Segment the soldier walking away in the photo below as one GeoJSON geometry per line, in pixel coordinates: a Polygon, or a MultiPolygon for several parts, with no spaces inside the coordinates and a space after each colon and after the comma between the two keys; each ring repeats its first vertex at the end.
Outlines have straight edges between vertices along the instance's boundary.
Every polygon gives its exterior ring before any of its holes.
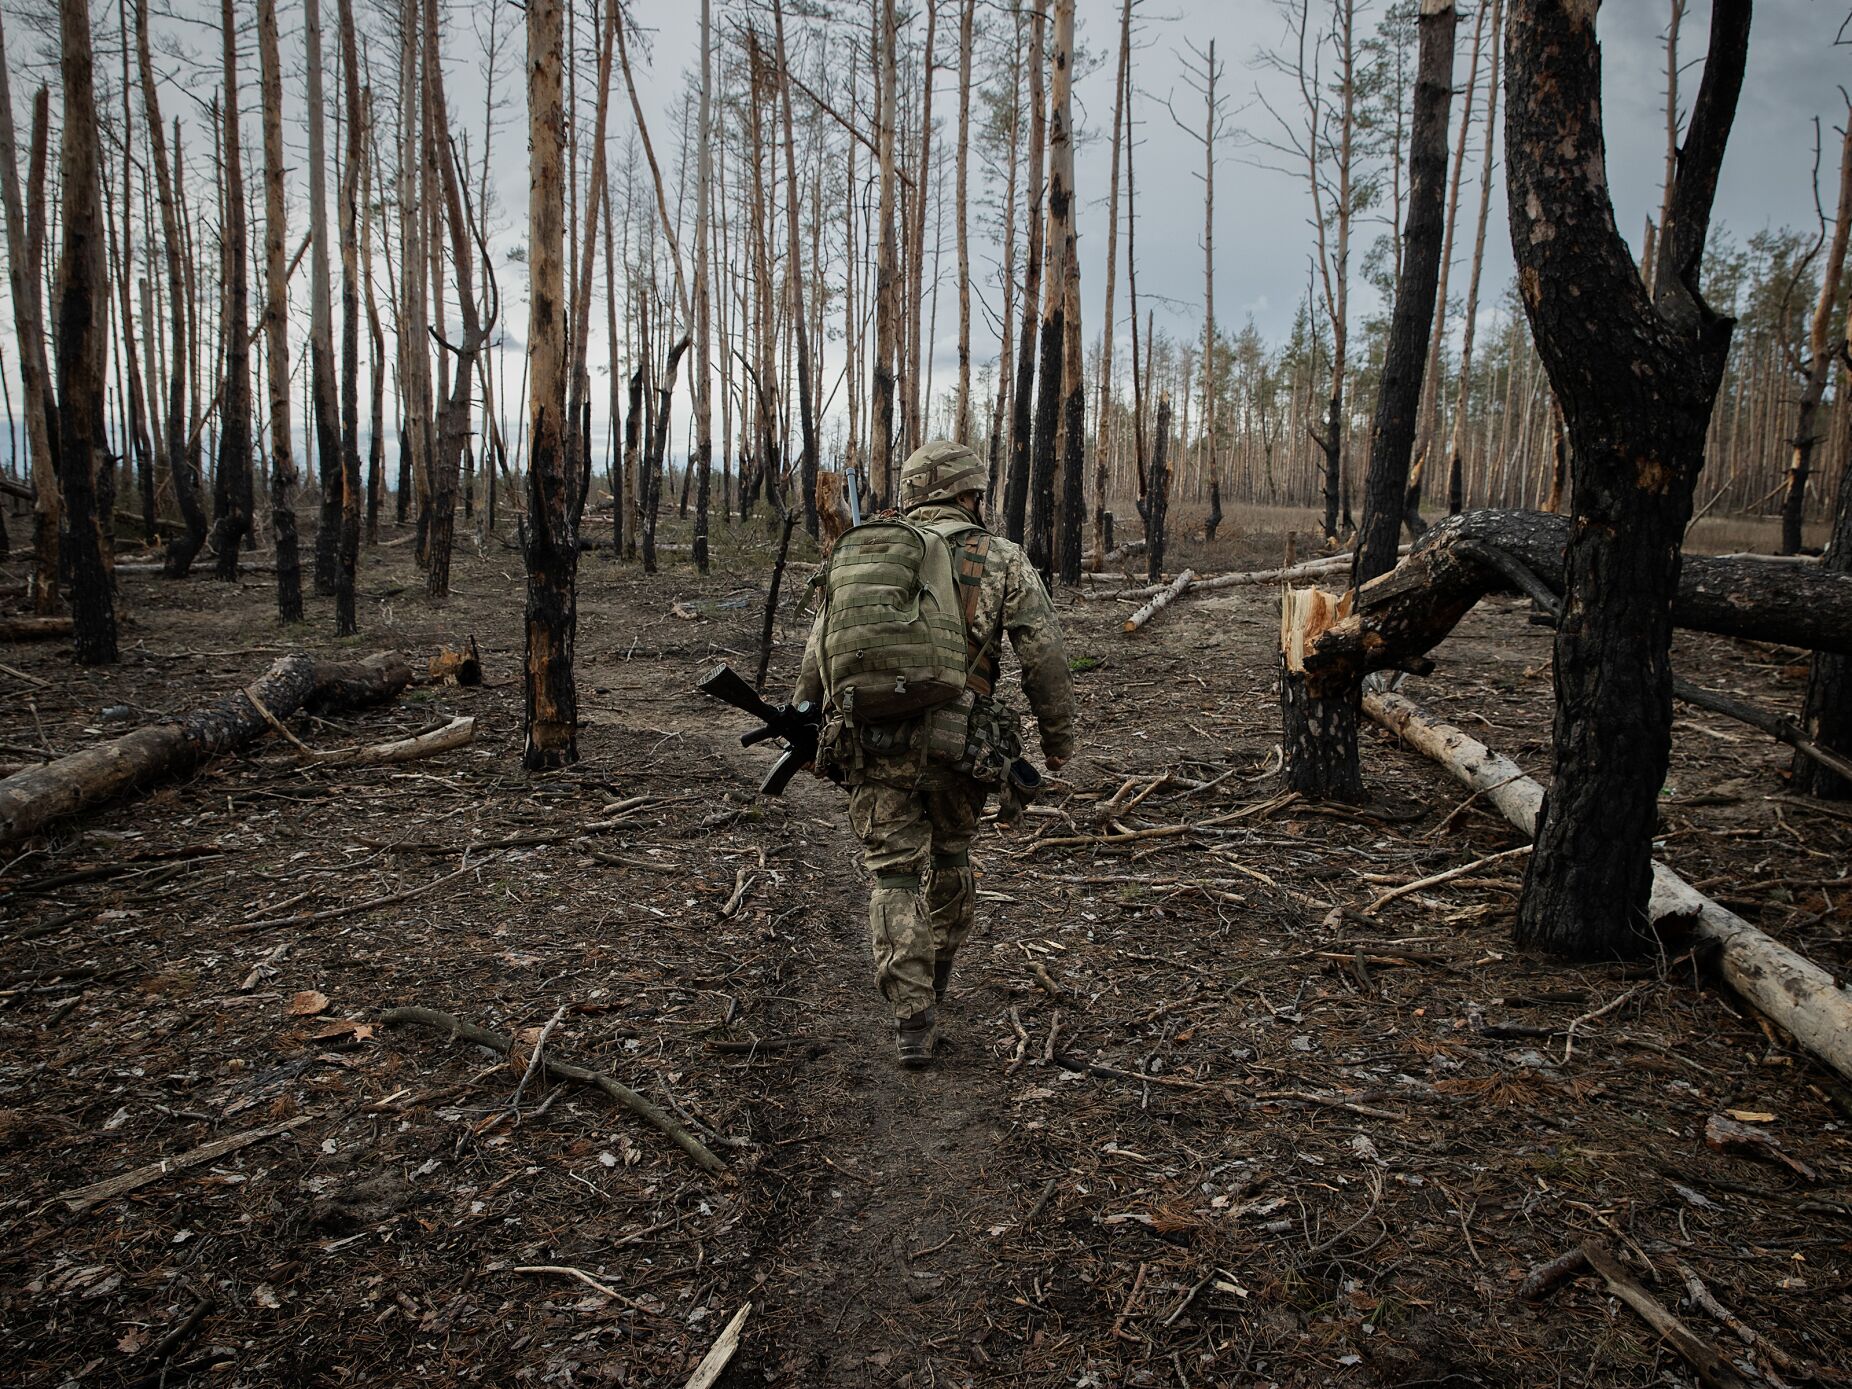
{"type": "MultiPolygon", "coordinates": [[[[937,1034],[936,1004],[944,999],[956,953],[974,927],[976,893],[968,852],[989,790],[999,788],[1005,815],[1012,799],[1009,768],[1022,755],[1018,714],[995,693],[1002,637],[1006,632],[1020,662],[1022,687],[1036,721],[1047,767],[1058,771],[1075,747],[1075,700],[1064,643],[1047,593],[1022,548],[985,530],[981,511],[988,470],[973,451],[961,444],[935,439],[907,458],[900,476],[900,499],[906,525],[941,538],[949,549],[965,639],[964,688],[953,698],[907,718],[876,720],[856,714],[855,663],[880,657],[842,639],[849,579],[839,576],[843,550],[833,559],[822,606],[809,638],[794,699],[823,703],[816,769],[846,783],[851,825],[863,844],[863,863],[875,879],[868,910],[876,984],[893,1009],[900,1063],[910,1069],[928,1065],[937,1034]],[[840,600],[833,620],[831,594],[840,600]]],[[[865,562],[880,568],[887,552],[865,562]]]]}

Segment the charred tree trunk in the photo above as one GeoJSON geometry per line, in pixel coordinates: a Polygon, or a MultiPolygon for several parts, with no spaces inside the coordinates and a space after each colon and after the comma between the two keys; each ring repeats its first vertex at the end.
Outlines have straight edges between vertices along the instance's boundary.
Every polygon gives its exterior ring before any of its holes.
{"type": "Polygon", "coordinates": [[[342,269],[342,327],[340,377],[340,453],[338,527],[335,550],[336,635],[349,636],[357,633],[356,590],[361,517],[362,483],[358,448],[358,337],[360,320],[358,246],[361,177],[365,160],[366,116],[360,87],[356,32],[351,0],[340,0],[337,7],[346,120],[346,145],[341,171],[339,245],[342,269]]]}
{"type": "Polygon", "coordinates": [[[1045,243],[1042,220],[1046,147],[1043,85],[1047,0],[1035,0],[1031,21],[1028,64],[1029,146],[1030,173],[1024,226],[1026,246],[1026,271],[1022,289],[1021,322],[1013,397],[1013,415],[1010,436],[1010,460],[1004,489],[1004,520],[1007,537],[1018,544],[1024,542],[1031,480],[1032,426],[1041,409],[1035,394],[1037,343],[1035,324],[1042,278],[1045,243]]]}
{"type": "Polygon", "coordinates": [[[1734,324],[1704,304],[1698,278],[1718,173],[1741,86],[1751,15],[1750,0],[1716,0],[1707,61],[1662,229],[1651,297],[1615,224],[1605,176],[1600,108],[1601,62],[1593,6],[1554,0],[1513,0],[1506,47],[1510,102],[1505,123],[1509,210],[1520,288],[1538,349],[1565,415],[1571,456],[1573,525],[1565,559],[1565,614],[1555,641],[1554,777],[1518,909],[1518,943],[1591,959],[1647,949],[1652,833],[1669,754],[1672,707],[1669,649],[1682,539],[1734,324]]]}
{"type": "Polygon", "coordinates": [[[60,58],[65,110],[61,143],[62,241],[56,288],[56,354],[60,479],[64,496],[76,658],[84,665],[112,663],[117,659],[117,634],[109,544],[98,493],[101,474],[111,465],[104,416],[108,350],[107,265],[89,7],[86,0],[60,0],[60,58]]]}
{"type": "MultiPolygon", "coordinates": [[[[1816,743],[1843,756],[1852,756],[1852,651],[1814,651],[1803,709],[1802,726],[1807,736],[1816,743]]],[[[1847,461],[1842,465],[1832,533],[1819,567],[1852,583],[1852,438],[1848,438],[1847,461]]],[[[1836,799],[1852,799],[1852,781],[1830,771],[1813,760],[1797,754],[1792,765],[1793,786],[1803,794],[1836,799]]]]}
{"type": "Polygon", "coordinates": [[[1335,595],[1314,587],[1301,590],[1289,588],[1282,589],[1279,678],[1282,731],[1282,786],[1317,800],[1361,801],[1366,798],[1360,771],[1358,741],[1360,683],[1323,688],[1308,677],[1304,657],[1320,636],[1349,615],[1353,594],[1335,595]]]}
{"type": "MultiPolygon", "coordinates": [[[[813,538],[820,532],[817,505],[818,444],[812,385],[813,375],[810,335],[801,306],[802,281],[798,210],[802,201],[798,186],[789,71],[787,64],[782,0],[775,0],[774,12],[787,184],[788,265],[793,298],[793,326],[796,340],[801,450],[798,470],[805,528],[813,538]]],[[[698,220],[706,214],[707,175],[701,175],[702,199],[698,220]]],[[[702,451],[702,490],[707,488],[706,469],[711,442],[702,451]]],[[[698,356],[697,369],[706,361],[704,350],[698,356]]]]}
{"type": "Polygon", "coordinates": [[[565,447],[567,376],[563,266],[565,226],[561,78],[564,45],[561,0],[529,0],[526,12],[528,108],[531,152],[529,214],[530,315],[527,338],[529,394],[529,505],[523,528],[527,575],[524,677],[526,729],[523,764],[531,771],[555,768],[577,761],[577,712],[573,668],[576,621],[577,540],[568,503],[570,461],[565,447]]]}
{"type": "Polygon", "coordinates": [[[305,0],[304,12],[306,55],[311,304],[310,363],[314,439],[318,464],[319,510],[315,549],[314,588],[319,595],[337,594],[337,552],[341,512],[342,444],[334,358],[328,236],[322,34],[318,0],[305,0]]]}
{"type": "Polygon", "coordinates": [[[897,246],[895,167],[898,32],[894,0],[881,0],[877,112],[879,179],[878,243],[875,300],[876,346],[870,426],[880,505],[891,505],[896,500],[894,457],[895,378],[901,321],[905,320],[899,300],[899,274],[896,262],[897,246]]]}
{"type": "Polygon", "coordinates": [[[288,330],[288,273],[285,257],[286,223],[285,172],[281,109],[281,75],[275,0],[258,0],[257,16],[263,103],[265,214],[264,243],[266,288],[264,322],[271,439],[270,488],[273,528],[276,551],[278,614],[285,624],[303,618],[298,537],[292,495],[296,480],[291,408],[288,330]]]}
{"type": "MultiPolygon", "coordinates": [[[[57,477],[54,412],[46,343],[42,288],[42,242],[33,229],[40,217],[28,218],[19,183],[5,35],[0,28],[0,194],[4,194],[9,282],[19,354],[34,509],[34,569],[32,585],[35,610],[42,615],[55,614],[61,606],[58,551],[63,499],[57,477]]],[[[31,164],[42,175],[48,116],[48,96],[41,88],[34,101],[31,164]]]]}
{"type": "Polygon", "coordinates": [[[1160,394],[1155,417],[1155,443],[1149,467],[1145,500],[1145,518],[1147,537],[1147,578],[1156,583],[1163,573],[1167,538],[1167,518],[1172,471],[1169,460],[1171,411],[1170,394],[1166,391],[1160,394]]]}
{"type": "Polygon", "coordinates": [[[216,576],[232,582],[237,578],[239,551],[252,526],[254,502],[252,469],[250,341],[247,331],[249,303],[246,212],[237,80],[237,36],[231,0],[221,0],[224,96],[223,152],[224,188],[222,244],[225,318],[222,328],[224,372],[215,491],[215,522],[216,576]]]}
{"type": "Polygon", "coordinates": [[[1457,12],[1451,0],[1420,0],[1416,88],[1409,146],[1408,216],[1400,280],[1397,287],[1375,417],[1353,580],[1356,587],[1393,568],[1409,489],[1410,464],[1417,431],[1434,320],[1444,232],[1449,119],[1457,12]]]}

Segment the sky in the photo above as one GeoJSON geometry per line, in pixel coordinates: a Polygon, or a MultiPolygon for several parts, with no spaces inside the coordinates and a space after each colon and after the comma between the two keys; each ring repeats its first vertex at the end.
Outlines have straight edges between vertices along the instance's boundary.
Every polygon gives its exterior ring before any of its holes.
{"type": "MultiPolygon", "coordinates": [[[[1168,106],[1194,125],[1202,105],[1184,77],[1191,52],[1215,43],[1228,103],[1228,133],[1217,149],[1215,219],[1217,319],[1232,334],[1249,318],[1269,342],[1284,338],[1308,286],[1311,208],[1304,177],[1266,167],[1277,160],[1256,141],[1270,130],[1266,104],[1289,107],[1293,93],[1257,59],[1289,38],[1278,0],[1138,0],[1135,61],[1140,290],[1162,327],[1181,339],[1200,335],[1203,294],[1201,144],[1174,124],[1168,106]]],[[[1822,178],[1831,180],[1845,85],[1852,88],[1852,45],[1835,45],[1848,0],[1764,0],[1756,11],[1745,87],[1718,190],[1717,219],[1740,241],[1763,227],[1814,225],[1814,121],[1822,117],[1828,147],[1822,178]]],[[[1659,203],[1664,151],[1664,31],[1670,0],[1608,0],[1601,13],[1609,171],[1619,227],[1636,244],[1647,216],[1659,203]]],[[[1102,313],[1113,80],[1118,31],[1118,0],[1079,0],[1079,40],[1092,57],[1075,82],[1077,203],[1085,340],[1096,342],[1102,313]]],[[[504,47],[495,86],[504,105],[491,168],[502,218],[495,240],[506,329],[517,354],[526,321],[525,271],[507,256],[525,240],[526,138],[520,67],[523,13],[508,0],[499,0],[504,47]]],[[[640,96],[665,173],[673,178],[679,101],[699,62],[697,0],[631,0],[634,16],[653,33],[647,58],[637,53],[640,96]]],[[[197,121],[204,93],[218,77],[216,5],[207,0],[176,0],[176,9],[201,18],[159,20],[166,112],[197,121]]],[[[485,87],[479,52],[489,1],[452,0],[446,48],[452,123],[478,150],[485,87]]],[[[953,230],[947,217],[934,351],[934,392],[949,390],[956,371],[957,319],[953,230]]],[[[301,25],[299,4],[281,4],[287,140],[301,159],[301,25]]],[[[1502,181],[1494,188],[1481,312],[1494,313],[1512,272],[1502,181]]],[[[955,0],[941,0],[941,62],[935,110],[945,142],[955,136],[955,0]]],[[[8,5],[8,37],[21,139],[33,77],[31,45],[24,17],[8,5]]],[[[1709,4],[1694,0],[1682,28],[1682,107],[1696,90],[1709,18],[1709,4]]],[[[1463,292],[1477,189],[1479,143],[1476,135],[1463,187],[1454,294],[1463,292]]],[[[243,35],[248,144],[257,149],[255,25],[243,35]]],[[[98,3],[99,65],[115,69],[115,5],[98,3]]],[[[610,139],[620,151],[633,125],[620,79],[614,79],[610,139]]],[[[1114,329],[1121,362],[1129,338],[1123,231],[1114,329]]],[[[998,345],[984,313],[975,312],[973,355],[978,366],[995,357],[998,345]]],[[[997,250],[973,228],[974,277],[989,287],[997,250]]],[[[391,83],[397,55],[377,39],[367,53],[374,82],[391,83]]],[[[292,242],[304,223],[300,167],[292,172],[292,242]]],[[[1359,1],[1358,32],[1373,31],[1386,0],[1359,1]]],[[[980,0],[981,22],[1008,24],[1007,0],[980,0]]],[[[1455,81],[1465,82],[1471,14],[1461,23],[1455,81]]],[[[1354,292],[1354,321],[1382,307],[1360,282],[1354,292]]],[[[292,287],[292,316],[306,327],[306,275],[292,287]]],[[[1381,223],[1360,230],[1356,267],[1371,240],[1388,229],[1381,223]]],[[[590,343],[594,373],[606,369],[601,331],[590,343]]],[[[843,14],[865,13],[865,0],[825,0],[843,14]]],[[[331,67],[335,3],[323,0],[331,67]]],[[[604,434],[603,391],[595,387],[595,429],[604,434]]],[[[517,383],[521,364],[511,352],[505,379],[517,383]]],[[[841,362],[825,360],[824,380],[834,381],[841,362]]],[[[686,425],[679,417],[672,435],[677,453],[686,425]]],[[[1475,124],[1483,123],[1483,79],[1475,124]]],[[[717,16],[735,7],[716,0],[717,16]]]]}

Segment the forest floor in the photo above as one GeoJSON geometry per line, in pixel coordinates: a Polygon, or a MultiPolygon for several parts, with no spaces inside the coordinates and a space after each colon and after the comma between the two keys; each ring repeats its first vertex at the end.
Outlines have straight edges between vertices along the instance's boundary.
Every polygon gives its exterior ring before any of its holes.
{"type": "MultiPolygon", "coordinates": [[[[476,636],[487,684],[415,688],[385,707],[289,724],[313,748],[375,742],[474,714],[476,742],[434,760],[359,771],[309,767],[280,739],[71,822],[0,863],[0,1321],[0,1379],[44,1385],[267,1385],[682,1385],[740,1307],[753,1304],[723,1386],[1691,1384],[1686,1364],[1586,1272],[1534,1302],[1518,1295],[1527,1272],[1592,1238],[1610,1242],[1653,1296],[1766,1382],[1852,1383],[1852,1096],[1681,950],[1644,965],[1572,967],[1512,947],[1519,859],[1369,909],[1390,887],[1518,845],[1520,837],[1434,767],[1372,728],[1364,737],[1369,806],[1303,805],[1275,789],[1277,598],[1263,587],[1182,602],[1128,639],[1125,601],[1060,597],[1083,712],[1083,750],[1020,832],[980,839],[981,924],[954,978],[937,1066],[901,1073],[867,959],[864,880],[837,788],[802,777],[782,801],[754,797],[768,752],[738,747],[742,719],[691,690],[717,658],[752,672],[770,543],[740,527],[705,580],[679,561],[654,578],[593,552],[582,562],[578,649],[582,762],[558,775],[521,772],[520,556],[497,541],[457,556],[454,598],[432,607],[404,542],[363,553],[361,638],[335,643],[328,599],[300,630],[277,630],[267,572],[228,584],[125,575],[122,663],[79,671],[55,642],[0,650],[0,761],[67,752],[243,686],[286,651],[430,654],[476,636]],[[600,1092],[535,1080],[509,1112],[532,1041],[561,1008],[546,1054],[600,1069],[682,1114],[730,1164],[717,1178],[600,1092]],[[293,1126],[79,1212],[61,1195],[234,1134],[293,1126]],[[525,1039],[513,1060],[381,1014],[414,1003],[525,1039]],[[1803,1167],[1705,1144],[1707,1120],[1734,1111],[1803,1167]],[[1751,1346],[1687,1296],[1690,1277],[1777,1351],[1751,1346]],[[1109,843],[1100,805],[1128,786],[1118,824],[1170,832],[1109,843]],[[262,924],[411,891],[397,904],[303,924],[262,924]]],[[[1742,727],[1680,707],[1663,818],[1663,858],[1687,878],[1843,978],[1852,971],[1852,812],[1787,795],[1784,750],[1742,727]]],[[[1406,693],[1547,776],[1550,640],[1514,599],[1483,603],[1406,693]]],[[[1679,638],[1681,673],[1792,711],[1805,669],[1799,654],[1716,638],[1679,638]]],[[[1230,524],[1199,568],[1276,564],[1283,535],[1230,524]]],[[[805,624],[787,609],[770,686],[789,682],[805,624]]]]}

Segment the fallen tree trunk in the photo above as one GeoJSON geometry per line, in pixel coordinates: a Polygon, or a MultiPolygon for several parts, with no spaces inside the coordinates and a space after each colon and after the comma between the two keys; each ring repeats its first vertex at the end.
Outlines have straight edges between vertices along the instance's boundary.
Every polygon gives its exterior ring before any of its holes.
{"type": "MultiPolygon", "coordinates": [[[[1442,641],[1482,596],[1512,587],[1498,556],[1509,556],[1556,594],[1563,591],[1563,555],[1571,525],[1566,517],[1527,511],[1479,510],[1447,518],[1427,531],[1404,562],[1360,589],[1352,617],[1325,632],[1304,656],[1307,675],[1320,689],[1341,688],[1373,670],[1409,668],[1442,641]]],[[[1672,616],[1675,627],[1852,655],[1852,578],[1811,566],[1689,555],[1683,559],[1672,616]]]]}
{"type": "MultiPolygon", "coordinates": [[[[1770,1020],[1791,1033],[1800,1046],[1852,1081],[1852,994],[1824,970],[1779,943],[1690,886],[1664,865],[1655,862],[1649,912],[1654,926],[1686,928],[1693,939],[1715,949],[1723,977],[1737,993],[1770,1020]]],[[[1489,801],[1519,830],[1534,835],[1545,790],[1514,763],[1457,729],[1435,720],[1412,702],[1391,692],[1366,694],[1363,711],[1489,801]]]]}
{"type": "Polygon", "coordinates": [[[73,636],[73,618],[66,617],[33,617],[0,619],[0,641],[19,643],[73,636]]]}
{"type": "Polygon", "coordinates": [[[1190,589],[1195,582],[1194,570],[1186,569],[1166,585],[1124,623],[1123,630],[1126,634],[1135,633],[1179,596],[1190,589]]]}
{"type": "Polygon", "coordinates": [[[1794,721],[1745,701],[1696,686],[1680,678],[1674,678],[1674,697],[1680,701],[1736,720],[1761,731],[1792,748],[1802,756],[1852,782],[1852,760],[1818,744],[1808,737],[1805,729],[1794,721]]]}
{"type": "Polygon", "coordinates": [[[270,730],[280,719],[305,707],[330,708],[352,707],[390,699],[409,684],[413,673],[404,658],[396,653],[384,653],[350,665],[317,661],[303,653],[279,659],[253,684],[173,720],[147,725],[123,736],[0,780],[0,845],[10,844],[64,817],[103,802],[134,787],[186,773],[209,758],[244,745],[270,730]]]}
{"type": "Polygon", "coordinates": [[[313,752],[309,759],[311,765],[344,767],[398,764],[434,756],[469,744],[473,738],[475,718],[467,716],[457,716],[444,726],[415,736],[367,746],[313,752]]]}

